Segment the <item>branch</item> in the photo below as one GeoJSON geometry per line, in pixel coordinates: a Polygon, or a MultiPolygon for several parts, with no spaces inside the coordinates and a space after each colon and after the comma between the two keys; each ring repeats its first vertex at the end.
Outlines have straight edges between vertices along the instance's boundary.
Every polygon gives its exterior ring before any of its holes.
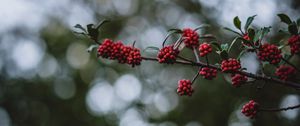
{"type": "Polygon", "coordinates": [[[284,58],[282,58],[282,60],[291,66],[299,72],[300,72],[300,69],[298,68],[293,64],[286,59],[284,58]]]}
{"type": "MultiPolygon", "coordinates": [[[[246,72],[242,71],[234,71],[229,73],[237,73],[248,77],[253,78],[257,80],[263,80],[276,83],[276,84],[280,84],[284,86],[292,87],[298,89],[300,89],[300,84],[293,82],[289,81],[285,81],[275,78],[267,76],[259,75],[246,72]]],[[[177,60],[177,61],[174,62],[177,64],[187,65],[191,66],[208,67],[216,69],[219,71],[221,71],[221,68],[217,67],[217,66],[200,62],[189,62],[177,60]]],[[[144,60],[155,61],[157,62],[159,60],[155,58],[143,57],[141,58],[144,60]]]]}
{"type": "Polygon", "coordinates": [[[284,111],[290,110],[298,108],[300,108],[300,104],[297,105],[284,108],[260,108],[259,111],[273,112],[284,111]]]}

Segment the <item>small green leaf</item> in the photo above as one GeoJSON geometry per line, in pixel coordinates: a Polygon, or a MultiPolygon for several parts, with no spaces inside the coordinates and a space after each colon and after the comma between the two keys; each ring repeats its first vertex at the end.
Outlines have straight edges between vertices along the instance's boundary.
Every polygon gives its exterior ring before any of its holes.
{"type": "Polygon", "coordinates": [[[83,28],[80,24],[76,24],[74,27],[79,29],[85,32],[86,33],[87,32],[86,29],[83,28]]]}
{"type": "Polygon", "coordinates": [[[243,36],[238,32],[233,30],[227,27],[224,27],[224,29],[234,33],[238,35],[243,36]]]}
{"type": "Polygon", "coordinates": [[[221,44],[221,47],[222,51],[225,50],[227,51],[229,47],[228,43],[224,43],[226,44],[221,44]]]}
{"type": "Polygon", "coordinates": [[[281,13],[282,14],[277,14],[278,16],[281,20],[283,22],[289,25],[290,24],[292,23],[291,19],[289,18],[290,17],[285,14],[281,13]]]}
{"type": "Polygon", "coordinates": [[[88,34],[92,39],[97,40],[98,38],[99,32],[96,28],[95,29],[93,24],[92,24],[88,24],[87,27],[88,34]]]}
{"type": "Polygon", "coordinates": [[[244,29],[246,32],[249,26],[250,26],[254,19],[257,15],[254,15],[250,17],[249,16],[244,27],[244,29]]]}
{"type": "Polygon", "coordinates": [[[222,49],[219,43],[217,42],[212,42],[210,43],[216,50],[221,51],[222,49]]]}
{"type": "Polygon", "coordinates": [[[228,59],[228,52],[225,50],[224,50],[220,52],[220,55],[222,59],[228,59]]]}
{"type": "Polygon", "coordinates": [[[169,29],[168,32],[176,33],[180,33],[184,32],[180,29],[179,29],[173,28],[175,29],[169,29]]]}
{"type": "Polygon", "coordinates": [[[90,53],[96,48],[100,45],[92,45],[87,49],[85,50],[89,53],[90,53]]]}
{"type": "Polygon", "coordinates": [[[236,16],[233,20],[234,24],[236,28],[241,29],[241,22],[238,16],[236,16]]]}
{"type": "Polygon", "coordinates": [[[291,34],[296,35],[298,34],[298,30],[297,26],[295,22],[292,23],[288,26],[288,30],[291,34]]]}
{"type": "Polygon", "coordinates": [[[148,48],[147,46],[144,50],[143,48],[143,52],[144,52],[150,49],[152,50],[159,51],[160,49],[158,47],[150,46],[148,48]]]}
{"type": "Polygon", "coordinates": [[[261,39],[270,32],[271,27],[263,27],[265,28],[260,28],[262,29],[258,31],[256,35],[255,33],[255,36],[253,40],[255,42],[261,39]]]}
{"type": "Polygon", "coordinates": [[[248,35],[250,39],[250,41],[253,41],[255,34],[255,30],[251,28],[249,28],[247,32],[248,32],[248,35]]]}

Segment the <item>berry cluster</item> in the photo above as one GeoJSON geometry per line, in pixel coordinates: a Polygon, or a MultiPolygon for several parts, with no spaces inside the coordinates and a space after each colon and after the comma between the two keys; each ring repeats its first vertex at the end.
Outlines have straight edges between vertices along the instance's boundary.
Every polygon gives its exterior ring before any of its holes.
{"type": "Polygon", "coordinates": [[[223,60],[221,64],[221,68],[223,72],[237,71],[237,70],[241,68],[240,62],[237,60],[232,58],[228,58],[230,59],[223,60]]]}
{"type": "Polygon", "coordinates": [[[184,39],[184,43],[186,46],[186,47],[190,48],[194,48],[199,46],[199,36],[196,31],[193,30],[189,28],[185,28],[184,30],[183,28],[183,35],[182,35],[184,39]]]}
{"type": "Polygon", "coordinates": [[[300,36],[298,35],[294,35],[288,39],[288,43],[291,49],[291,53],[294,54],[299,53],[300,51],[300,36]]]}
{"type": "Polygon", "coordinates": [[[286,66],[283,65],[279,66],[276,70],[275,75],[277,76],[282,80],[286,80],[295,74],[296,74],[296,70],[292,67],[290,66],[286,66]]]}
{"type": "Polygon", "coordinates": [[[258,111],[259,106],[260,105],[253,100],[250,100],[249,102],[244,105],[241,112],[246,116],[252,118],[254,118],[256,115],[258,111]]]}
{"type": "Polygon", "coordinates": [[[140,51],[139,49],[134,47],[123,45],[124,44],[120,41],[119,41],[115,43],[111,40],[109,39],[105,39],[102,44],[98,47],[98,56],[100,56],[104,58],[115,59],[117,59],[119,63],[126,63],[133,66],[131,67],[133,67],[140,64],[142,60],[141,56],[140,51]]]}
{"type": "Polygon", "coordinates": [[[202,77],[203,75],[203,78],[210,80],[216,77],[217,75],[217,69],[206,67],[204,67],[200,69],[199,73],[202,77]]]}
{"type": "Polygon", "coordinates": [[[203,57],[212,52],[212,48],[210,44],[206,43],[204,43],[200,45],[199,48],[200,56],[203,57]]]}
{"type": "Polygon", "coordinates": [[[194,91],[192,87],[192,82],[189,80],[183,79],[178,81],[178,85],[177,92],[180,96],[185,95],[191,96],[194,91]]]}
{"type": "Polygon", "coordinates": [[[176,60],[177,55],[178,57],[179,51],[178,49],[174,49],[173,46],[165,46],[167,47],[163,47],[159,52],[157,56],[159,64],[160,63],[162,63],[173,64],[176,60]]]}
{"type": "Polygon", "coordinates": [[[246,82],[247,82],[248,78],[246,76],[239,74],[232,74],[231,76],[232,86],[236,87],[240,87],[241,85],[242,84],[246,82]]]}
{"type": "Polygon", "coordinates": [[[264,44],[260,47],[258,52],[257,54],[259,59],[263,61],[267,61],[271,64],[276,64],[280,62],[282,57],[281,53],[281,49],[280,51],[277,46],[272,44],[266,43],[264,44]]]}

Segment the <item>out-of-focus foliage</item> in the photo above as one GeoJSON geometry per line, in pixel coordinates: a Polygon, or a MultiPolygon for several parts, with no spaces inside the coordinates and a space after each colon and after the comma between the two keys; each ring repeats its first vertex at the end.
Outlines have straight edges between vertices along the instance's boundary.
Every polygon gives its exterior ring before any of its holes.
{"type": "MultiPolygon", "coordinates": [[[[263,106],[278,107],[299,103],[299,92],[289,88],[271,84],[267,84],[260,89],[263,82],[238,88],[234,88],[225,80],[229,77],[219,74],[216,80],[211,81],[200,78],[196,80],[195,87],[196,93],[191,97],[178,97],[175,91],[178,80],[183,78],[191,79],[198,68],[179,65],[163,65],[152,62],[143,61],[141,66],[134,68],[104,59],[97,59],[95,52],[88,53],[86,49],[93,44],[88,38],[72,33],[73,26],[80,24],[85,25],[107,19],[112,20],[100,29],[100,39],[111,38],[115,40],[121,40],[125,43],[130,44],[136,39],[136,46],[143,49],[150,46],[161,48],[161,44],[166,34],[168,29],[189,27],[194,28],[201,24],[206,23],[212,25],[209,29],[200,31],[201,34],[206,33],[214,34],[219,38],[224,38],[221,42],[231,41],[233,34],[222,29],[225,25],[233,29],[232,19],[238,15],[244,24],[247,17],[257,14],[253,27],[272,26],[272,31],[266,41],[276,41],[286,36],[277,32],[281,24],[275,14],[282,12],[287,13],[294,18],[298,18],[299,12],[299,2],[295,0],[268,0],[264,1],[254,0],[233,1],[229,0],[214,0],[210,1],[200,0],[152,0],[49,0],[43,1],[29,0],[25,1],[9,0],[1,3],[0,8],[1,25],[0,34],[0,126],[93,126],[98,125],[145,126],[149,125],[158,126],[217,126],[228,125],[233,126],[268,125],[272,126],[300,124],[299,111],[295,110],[279,113],[261,113],[256,120],[250,120],[240,114],[241,104],[255,97],[263,106]]],[[[256,72],[258,65],[253,54],[246,54],[241,58],[243,66],[248,68],[249,72],[256,72]]],[[[141,53],[148,56],[156,56],[156,51],[147,50],[141,53]]],[[[192,53],[188,50],[183,50],[182,54],[193,59],[192,53]]],[[[215,63],[219,62],[216,53],[208,58],[215,63]]],[[[270,66],[266,69],[266,73],[274,73],[274,68],[270,66]]],[[[234,49],[238,49],[238,43],[229,55],[236,56],[234,49]]],[[[169,44],[176,40],[175,36],[166,43],[169,44]]],[[[299,61],[299,57],[292,60],[299,61]]]]}

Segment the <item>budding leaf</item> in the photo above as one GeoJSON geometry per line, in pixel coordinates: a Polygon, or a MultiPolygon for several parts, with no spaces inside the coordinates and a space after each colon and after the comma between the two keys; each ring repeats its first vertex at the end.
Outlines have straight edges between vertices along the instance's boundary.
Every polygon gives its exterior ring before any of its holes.
{"type": "Polygon", "coordinates": [[[292,23],[291,18],[290,20],[289,16],[286,16],[288,15],[281,13],[283,14],[277,14],[278,16],[281,20],[283,22],[289,25],[290,24],[292,23]]]}
{"type": "Polygon", "coordinates": [[[244,29],[246,32],[248,28],[251,24],[256,16],[257,15],[254,15],[250,17],[249,16],[244,27],[244,29]]]}
{"type": "Polygon", "coordinates": [[[292,23],[288,26],[288,30],[291,34],[296,35],[298,34],[298,30],[297,26],[295,22],[292,23]]]}
{"type": "Polygon", "coordinates": [[[241,22],[239,18],[237,17],[239,16],[236,16],[233,21],[236,28],[241,29],[241,22]]]}
{"type": "Polygon", "coordinates": [[[227,27],[224,27],[224,29],[234,33],[238,35],[242,35],[241,34],[227,27]]]}
{"type": "Polygon", "coordinates": [[[221,46],[222,52],[223,50],[227,51],[229,47],[228,44],[229,43],[224,43],[226,44],[221,44],[221,46]]]}

